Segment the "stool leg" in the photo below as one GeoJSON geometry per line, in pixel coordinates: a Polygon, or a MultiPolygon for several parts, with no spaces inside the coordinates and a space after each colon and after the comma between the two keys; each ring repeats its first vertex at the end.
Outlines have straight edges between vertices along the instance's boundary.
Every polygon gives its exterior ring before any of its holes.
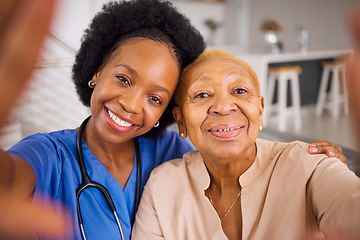
{"type": "Polygon", "coordinates": [[[294,111],[295,125],[295,129],[296,131],[300,131],[301,127],[301,106],[300,93],[299,78],[298,74],[294,73],[293,73],[291,77],[292,86],[291,86],[293,110],[294,111]]]}
{"type": "Polygon", "coordinates": [[[342,84],[343,96],[344,105],[345,113],[348,117],[349,113],[349,108],[347,88],[347,79],[346,70],[346,66],[343,66],[341,69],[342,76],[341,80],[342,84]]]}
{"type": "Polygon", "coordinates": [[[288,76],[282,75],[280,75],[279,78],[279,89],[278,94],[279,98],[279,103],[278,105],[279,107],[278,112],[279,110],[278,129],[279,131],[284,132],[286,129],[287,101],[287,82],[288,76]]]}
{"type": "Polygon", "coordinates": [[[270,73],[268,80],[268,87],[265,101],[264,116],[263,123],[264,121],[264,126],[266,126],[268,121],[271,114],[272,108],[272,101],[274,96],[275,86],[275,82],[276,78],[275,75],[271,74],[270,73]]]}
{"type": "Polygon", "coordinates": [[[337,119],[339,115],[340,105],[340,95],[339,80],[340,82],[339,73],[339,68],[337,67],[335,67],[333,71],[333,75],[332,79],[331,88],[332,106],[333,114],[332,114],[334,119],[337,119]]]}
{"type": "Polygon", "coordinates": [[[316,107],[315,111],[317,116],[320,116],[322,113],[327,95],[327,89],[329,78],[330,69],[328,67],[324,67],[322,74],[320,86],[316,107]]]}

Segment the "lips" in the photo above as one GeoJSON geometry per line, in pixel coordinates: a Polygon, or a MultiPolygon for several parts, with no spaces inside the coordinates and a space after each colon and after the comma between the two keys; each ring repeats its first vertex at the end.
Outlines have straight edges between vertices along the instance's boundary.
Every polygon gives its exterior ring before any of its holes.
{"type": "Polygon", "coordinates": [[[214,130],[209,130],[209,132],[227,132],[235,130],[242,128],[243,127],[238,126],[240,127],[227,128],[214,130]]]}
{"type": "Polygon", "coordinates": [[[110,117],[115,123],[121,127],[132,127],[130,126],[135,125],[130,123],[121,119],[116,115],[108,109],[107,111],[110,117]]]}
{"type": "Polygon", "coordinates": [[[118,115],[109,109],[105,108],[104,111],[105,111],[106,121],[109,127],[116,131],[120,133],[123,133],[131,131],[133,129],[139,125],[136,124],[131,122],[123,117],[118,115]]]}
{"type": "Polygon", "coordinates": [[[209,133],[214,136],[220,138],[234,138],[239,135],[244,127],[245,126],[236,123],[232,124],[224,124],[216,125],[212,127],[208,130],[209,133]]]}

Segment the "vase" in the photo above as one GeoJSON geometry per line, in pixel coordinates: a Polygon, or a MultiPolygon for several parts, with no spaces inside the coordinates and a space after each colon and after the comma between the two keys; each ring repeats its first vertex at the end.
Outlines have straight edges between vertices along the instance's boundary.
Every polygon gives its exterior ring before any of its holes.
{"type": "Polygon", "coordinates": [[[279,40],[278,35],[276,31],[266,31],[265,33],[264,31],[264,36],[266,52],[269,53],[280,53],[282,50],[282,46],[279,40]]]}

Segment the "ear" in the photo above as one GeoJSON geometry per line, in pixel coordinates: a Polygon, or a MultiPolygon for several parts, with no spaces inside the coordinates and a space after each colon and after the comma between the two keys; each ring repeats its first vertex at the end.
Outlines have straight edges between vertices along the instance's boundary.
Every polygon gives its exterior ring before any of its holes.
{"type": "Polygon", "coordinates": [[[97,72],[96,71],[92,78],[92,80],[94,83],[95,85],[96,83],[98,78],[101,72],[99,69],[97,72]]]}
{"type": "Polygon", "coordinates": [[[175,106],[173,109],[173,116],[178,126],[179,132],[179,134],[182,138],[186,138],[187,137],[187,133],[186,126],[183,116],[181,108],[179,106],[175,106]]]}
{"type": "Polygon", "coordinates": [[[262,128],[263,126],[263,122],[264,106],[264,98],[263,96],[259,96],[260,102],[260,113],[259,124],[262,128]]]}

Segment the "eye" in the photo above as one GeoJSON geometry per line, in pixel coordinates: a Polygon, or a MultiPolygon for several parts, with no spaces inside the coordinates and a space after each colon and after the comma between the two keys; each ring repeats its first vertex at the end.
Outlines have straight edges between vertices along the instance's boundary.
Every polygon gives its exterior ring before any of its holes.
{"type": "Polygon", "coordinates": [[[129,86],[131,85],[130,80],[127,78],[123,76],[116,76],[118,80],[119,80],[129,86]]]}
{"type": "Polygon", "coordinates": [[[201,92],[199,93],[196,95],[195,94],[195,98],[202,98],[200,99],[205,98],[206,98],[210,96],[211,95],[206,92],[201,92]]]}
{"type": "Polygon", "coordinates": [[[242,88],[237,88],[239,89],[235,89],[234,92],[236,94],[243,94],[247,92],[246,90],[242,88]]]}
{"type": "Polygon", "coordinates": [[[161,99],[155,96],[150,96],[149,99],[156,104],[161,105],[162,105],[162,103],[161,99]]]}

